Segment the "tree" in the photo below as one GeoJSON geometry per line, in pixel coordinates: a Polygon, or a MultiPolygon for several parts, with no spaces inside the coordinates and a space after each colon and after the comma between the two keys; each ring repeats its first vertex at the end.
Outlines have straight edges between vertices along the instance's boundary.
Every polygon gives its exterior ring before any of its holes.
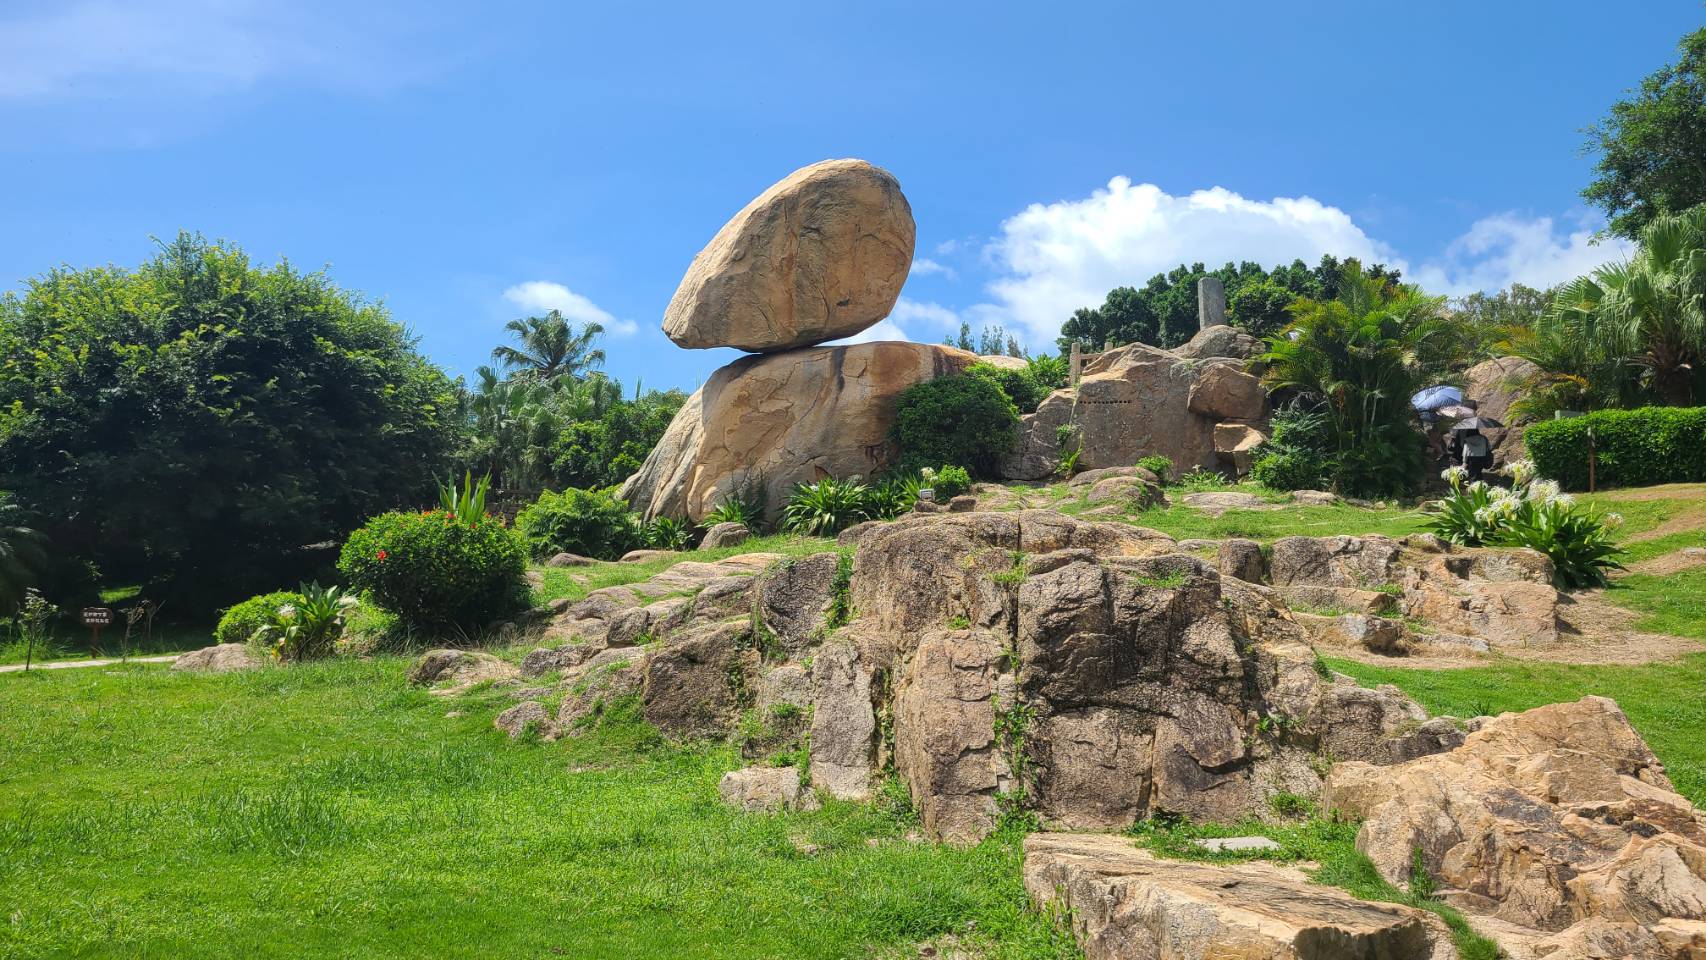
{"type": "Polygon", "coordinates": [[[1706,27],[1686,35],[1679,44],[1681,58],[1646,77],[1632,96],[1614,103],[1605,119],[1586,129],[1586,151],[1598,154],[1596,179],[1581,192],[1585,200],[1605,210],[1613,233],[1632,238],[1660,214],[1678,213],[1706,201],[1706,27]]]}
{"type": "MultiPolygon", "coordinates": [[[[0,480],[53,546],[55,570],[97,564],[107,583],[145,584],[154,600],[182,599],[176,610],[207,612],[234,599],[322,573],[310,545],[338,539],[375,512],[427,499],[458,443],[458,396],[454,384],[416,351],[414,342],[384,308],[338,288],[323,273],[299,273],[287,263],[257,268],[237,247],[182,233],[140,268],[57,269],[28,281],[24,293],[0,298],[0,480]]],[[[63,595],[74,584],[44,582],[45,592],[63,595]]]]}
{"type": "Polygon", "coordinates": [[[1658,214],[1639,231],[1639,250],[1629,262],[1608,264],[1564,286],[1543,322],[1552,335],[1584,344],[1590,355],[1637,367],[1659,401],[1670,406],[1693,406],[1706,352],[1706,207],[1705,203],[1681,215],[1658,214]]]}
{"type": "Polygon", "coordinates": [[[0,614],[11,614],[24,598],[26,588],[35,584],[46,559],[42,537],[39,532],[23,524],[17,504],[13,503],[9,493],[0,490],[0,614]]]}
{"type": "Polygon", "coordinates": [[[1415,482],[1421,467],[1422,438],[1413,424],[1408,398],[1450,362],[1451,350],[1434,342],[1451,331],[1443,312],[1443,298],[1427,297],[1415,286],[1397,286],[1351,262],[1344,264],[1334,300],[1300,299],[1291,305],[1292,324],[1267,339],[1268,350],[1261,358],[1271,390],[1293,391],[1325,414],[1332,446],[1324,451],[1338,487],[1348,493],[1379,495],[1407,490],[1415,482]]]}
{"type": "Polygon", "coordinates": [[[1272,278],[1253,283],[1246,284],[1228,297],[1228,318],[1232,324],[1257,337],[1266,337],[1276,332],[1291,321],[1287,309],[1300,295],[1272,278]]]}
{"type": "Polygon", "coordinates": [[[564,376],[578,378],[601,366],[605,359],[604,351],[593,346],[604,330],[599,323],[586,323],[578,331],[554,308],[543,317],[529,317],[510,321],[504,328],[515,335],[520,346],[499,345],[492,352],[492,359],[509,371],[512,378],[545,382],[564,376]]]}

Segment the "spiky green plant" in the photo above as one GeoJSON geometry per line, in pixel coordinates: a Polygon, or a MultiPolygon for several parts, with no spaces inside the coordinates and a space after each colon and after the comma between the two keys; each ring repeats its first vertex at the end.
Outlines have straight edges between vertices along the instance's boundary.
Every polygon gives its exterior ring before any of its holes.
{"type": "Polygon", "coordinates": [[[796,486],[783,512],[783,528],[790,532],[814,536],[832,536],[848,526],[869,519],[866,486],[855,477],[843,480],[827,477],[815,482],[796,486]]]}

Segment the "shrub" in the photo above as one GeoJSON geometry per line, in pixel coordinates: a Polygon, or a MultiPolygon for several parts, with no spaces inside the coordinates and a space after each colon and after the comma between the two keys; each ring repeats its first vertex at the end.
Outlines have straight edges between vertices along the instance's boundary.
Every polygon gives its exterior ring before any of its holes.
{"type": "Polygon", "coordinates": [[[863,500],[864,513],[868,519],[885,520],[893,519],[911,510],[918,499],[918,493],[922,486],[920,478],[915,474],[902,474],[893,476],[867,488],[863,500]]]}
{"type": "Polygon", "coordinates": [[[740,523],[753,533],[758,533],[763,522],[766,503],[765,489],[761,483],[744,483],[717,502],[716,506],[701,519],[699,525],[707,529],[720,523],[731,522],[740,523]]]}
{"type": "Polygon", "coordinates": [[[1140,458],[1135,466],[1151,471],[1164,484],[1169,482],[1174,465],[1169,457],[1158,455],[1151,455],[1140,458]]]}
{"type": "Polygon", "coordinates": [[[1323,488],[1329,484],[1332,472],[1330,460],[1311,449],[1264,445],[1251,466],[1251,476],[1259,484],[1270,489],[1286,491],[1323,488]]]}
{"type": "Polygon", "coordinates": [[[273,621],[282,606],[299,604],[302,599],[301,593],[290,591],[278,591],[253,597],[232,606],[223,613],[214,630],[214,637],[217,643],[247,643],[261,627],[273,621]]]}
{"type": "Polygon", "coordinates": [[[851,525],[869,518],[868,489],[856,479],[841,480],[824,478],[811,484],[798,484],[783,511],[783,528],[790,532],[818,536],[831,536],[851,525]]]}
{"type": "Polygon", "coordinates": [[[1013,403],[1019,413],[1032,413],[1051,390],[1038,380],[1029,367],[1017,369],[986,363],[978,363],[969,368],[966,373],[973,376],[979,376],[992,380],[1013,403]]]}
{"type": "Polygon", "coordinates": [[[1442,500],[1440,514],[1427,524],[1431,530],[1443,538],[1462,545],[1491,544],[1531,548],[1547,555],[1553,563],[1557,582],[1562,587],[1605,586],[1607,570],[1623,568],[1616,558],[1622,552],[1614,543],[1608,530],[1622,520],[1615,514],[1600,514],[1578,504],[1553,481],[1535,479],[1535,466],[1529,461],[1517,461],[1506,468],[1514,483],[1511,489],[1494,488],[1481,481],[1465,484],[1466,471],[1456,466],[1443,472],[1452,492],[1442,500]]]}
{"type": "Polygon", "coordinates": [[[693,538],[693,528],[687,521],[661,516],[640,525],[641,538],[647,547],[652,549],[678,551],[687,549],[691,545],[693,538]]]}
{"type": "Polygon", "coordinates": [[[615,559],[640,544],[642,530],[635,522],[627,506],[609,490],[588,490],[569,488],[559,493],[548,491],[541,494],[536,502],[523,509],[516,517],[516,530],[534,557],[543,559],[561,551],[606,560],[615,559]]]}
{"type": "Polygon", "coordinates": [[[430,634],[477,629],[526,609],[530,597],[525,577],[527,555],[521,538],[491,517],[464,525],[445,511],[431,510],[414,513],[393,512],[377,516],[351,535],[341,551],[338,567],[353,588],[365,592],[379,605],[396,614],[402,627],[430,634]]]}
{"type": "Polygon", "coordinates": [[[950,465],[945,465],[937,470],[924,469],[922,476],[923,484],[933,490],[933,498],[940,503],[964,494],[970,490],[972,482],[968,471],[961,467],[950,465]]]}
{"type": "Polygon", "coordinates": [[[337,587],[323,588],[315,583],[301,585],[297,603],[280,605],[252,637],[279,661],[303,661],[323,658],[331,654],[337,641],[343,634],[345,613],[360,602],[355,596],[343,593],[337,587]]]}
{"type": "Polygon", "coordinates": [[[963,465],[975,477],[993,479],[998,462],[1012,450],[1018,438],[1018,412],[1013,402],[993,380],[985,376],[961,375],[943,377],[909,387],[898,399],[896,420],[889,436],[899,449],[901,465],[912,469],[944,463],[963,465]]]}
{"type": "Polygon", "coordinates": [[[1058,355],[1040,355],[1028,359],[1028,368],[1032,377],[1048,391],[1066,388],[1069,375],[1069,364],[1066,358],[1058,355]]]}
{"type": "Polygon", "coordinates": [[[1538,422],[1525,429],[1524,440],[1539,473],[1557,480],[1565,489],[1584,489],[1588,486],[1589,430],[1593,433],[1596,486],[1634,486],[1706,480],[1706,408],[1650,407],[1631,410],[1606,410],[1566,419],[1538,422]]]}

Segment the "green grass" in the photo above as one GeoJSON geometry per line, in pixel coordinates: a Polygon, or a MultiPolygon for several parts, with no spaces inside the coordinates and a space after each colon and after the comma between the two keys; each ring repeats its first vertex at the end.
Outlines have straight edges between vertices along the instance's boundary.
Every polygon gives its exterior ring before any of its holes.
{"type": "Polygon", "coordinates": [[[1276,824],[1253,820],[1231,825],[1143,822],[1130,831],[1139,844],[1164,857],[1217,863],[1231,863],[1262,860],[1284,863],[1306,862],[1311,879],[1321,884],[1341,888],[1359,899],[1402,904],[1436,913],[1450,926],[1461,960],[1496,960],[1499,954],[1496,943],[1475,933],[1459,912],[1423,894],[1417,884],[1410,892],[1395,886],[1383,878],[1368,857],[1356,849],[1357,824],[1335,822],[1312,816],[1304,821],[1276,824]],[[1210,851],[1191,842],[1202,837],[1266,836],[1280,845],[1278,850],[1236,851],[1210,851]]]}
{"type": "Polygon", "coordinates": [[[1176,504],[1128,515],[1124,519],[1136,525],[1158,530],[1177,539],[1197,538],[1210,539],[1242,538],[1266,542],[1289,536],[1318,536],[1379,534],[1399,537],[1422,531],[1425,516],[1413,510],[1398,508],[1379,510],[1344,505],[1287,507],[1279,510],[1230,510],[1218,518],[1198,510],[1176,504]]]}
{"type": "Polygon", "coordinates": [[[803,556],[836,549],[834,539],[778,534],[749,540],[736,546],[705,550],[687,551],[639,563],[600,562],[588,566],[561,568],[535,567],[543,575],[544,585],[535,591],[535,602],[543,603],[562,598],[579,600],[594,590],[644,581],[683,561],[708,562],[742,554],[764,552],[795,556],[803,556]]]}
{"type": "MultiPolygon", "coordinates": [[[[130,656],[147,656],[187,651],[207,646],[213,642],[211,627],[157,623],[150,639],[143,638],[139,633],[132,638],[130,656]]],[[[86,629],[60,622],[53,626],[45,647],[38,641],[32,658],[33,662],[90,660],[89,634],[86,629]]],[[[0,623],[0,665],[21,664],[26,660],[26,644],[10,632],[8,625],[0,623]]],[[[103,658],[120,658],[123,639],[123,623],[116,628],[104,630],[101,637],[101,654],[103,658]]]]}
{"type": "Polygon", "coordinates": [[[969,850],[905,842],[909,816],[873,805],[829,804],[820,812],[770,816],[733,814],[716,797],[716,780],[740,761],[728,747],[675,748],[630,716],[559,744],[512,743],[490,727],[493,714],[509,701],[499,691],[450,702],[405,685],[405,659],[380,657],[219,676],[174,674],[158,667],[101,668],[0,678],[0,957],[802,957],[860,957],[973,926],[1000,959],[1075,957],[1069,937],[1026,906],[1016,834],[1001,835],[969,850]],[[815,856],[796,850],[795,840],[821,846],[815,856]]]}
{"type": "Polygon", "coordinates": [[[1697,567],[1665,576],[1646,574],[1632,574],[1615,578],[1604,595],[1613,604],[1644,614],[1635,624],[1636,630],[1706,640],[1706,567],[1697,567]]]}
{"type": "Polygon", "coordinates": [[[1706,807],[1706,700],[1706,654],[1695,654],[1681,660],[1634,666],[1583,665],[1522,661],[1483,667],[1442,670],[1403,669],[1330,658],[1327,664],[1367,685],[1392,683],[1412,696],[1432,713],[1465,717],[1528,709],[1548,703],[1572,701],[1587,695],[1602,695],[1616,700],[1659,757],[1679,791],[1697,806],[1706,807]]]}

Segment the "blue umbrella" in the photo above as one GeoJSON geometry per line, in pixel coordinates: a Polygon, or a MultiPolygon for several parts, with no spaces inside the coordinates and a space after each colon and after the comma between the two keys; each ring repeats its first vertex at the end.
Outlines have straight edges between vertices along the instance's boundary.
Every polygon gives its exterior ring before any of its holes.
{"type": "Polygon", "coordinates": [[[1451,405],[1463,403],[1462,392],[1456,387],[1445,385],[1437,385],[1425,389],[1412,396],[1412,408],[1421,411],[1428,411],[1451,405]]]}

